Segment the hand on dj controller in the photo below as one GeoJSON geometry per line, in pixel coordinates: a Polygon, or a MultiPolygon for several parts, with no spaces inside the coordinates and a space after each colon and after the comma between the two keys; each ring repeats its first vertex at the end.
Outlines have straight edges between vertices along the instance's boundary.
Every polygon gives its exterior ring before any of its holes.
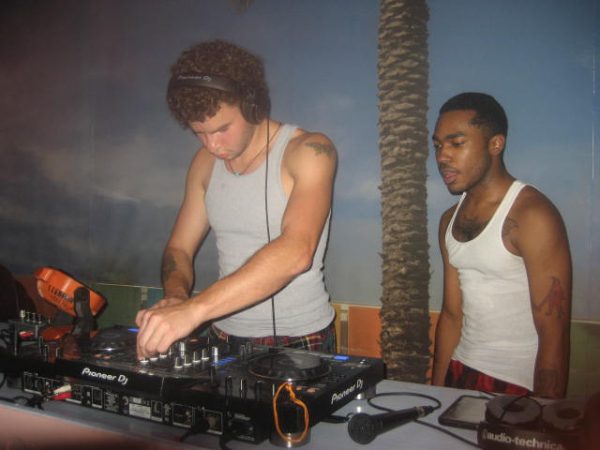
{"type": "Polygon", "coordinates": [[[136,323],[139,328],[137,339],[137,355],[140,359],[150,357],[160,353],[166,352],[171,344],[177,340],[188,336],[197,326],[192,317],[191,310],[192,304],[179,299],[170,298],[163,300],[149,309],[140,310],[136,317],[136,323]]]}

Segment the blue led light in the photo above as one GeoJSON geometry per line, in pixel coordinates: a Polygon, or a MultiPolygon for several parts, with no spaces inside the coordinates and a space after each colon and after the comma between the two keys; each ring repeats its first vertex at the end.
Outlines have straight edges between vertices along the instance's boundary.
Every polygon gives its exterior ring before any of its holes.
{"type": "Polygon", "coordinates": [[[217,361],[213,363],[213,366],[219,367],[223,365],[227,364],[235,360],[237,358],[233,356],[229,356],[229,357],[224,358],[217,361]]]}

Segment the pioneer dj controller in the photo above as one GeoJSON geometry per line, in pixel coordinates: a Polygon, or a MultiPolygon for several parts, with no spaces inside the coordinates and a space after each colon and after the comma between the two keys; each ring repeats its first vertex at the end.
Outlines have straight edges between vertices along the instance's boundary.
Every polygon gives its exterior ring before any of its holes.
{"type": "Polygon", "coordinates": [[[51,399],[60,399],[84,406],[235,439],[257,443],[267,438],[283,439],[286,447],[298,436],[362,393],[374,391],[375,386],[383,377],[383,365],[380,359],[314,352],[278,347],[244,346],[234,355],[225,344],[214,345],[204,336],[189,337],[172,345],[168,352],[146,360],[138,361],[135,353],[136,329],[119,326],[100,330],[91,336],[75,336],[68,334],[57,340],[44,339],[44,330],[47,325],[40,317],[24,317],[3,326],[10,330],[6,347],[0,350],[0,371],[19,378],[22,390],[51,399]]]}

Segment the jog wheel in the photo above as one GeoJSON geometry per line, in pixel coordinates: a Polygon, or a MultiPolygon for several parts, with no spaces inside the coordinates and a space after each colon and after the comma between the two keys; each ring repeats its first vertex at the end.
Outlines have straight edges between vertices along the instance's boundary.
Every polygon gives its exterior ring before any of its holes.
{"type": "Polygon", "coordinates": [[[317,355],[307,353],[295,352],[292,350],[281,349],[263,356],[250,363],[249,372],[259,377],[275,380],[303,381],[316,379],[327,375],[331,370],[329,364],[317,355]]]}

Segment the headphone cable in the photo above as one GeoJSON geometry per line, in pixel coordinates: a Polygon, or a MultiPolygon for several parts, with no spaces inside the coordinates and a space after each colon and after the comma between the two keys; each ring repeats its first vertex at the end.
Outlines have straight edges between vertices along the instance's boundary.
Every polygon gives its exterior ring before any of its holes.
{"type": "MultiPolygon", "coordinates": [[[[270,144],[270,117],[267,116],[267,125],[266,148],[265,173],[264,188],[264,193],[265,195],[264,200],[266,224],[267,240],[269,244],[271,241],[268,205],[268,187],[269,165],[270,154],[269,150],[270,144]]],[[[270,299],[271,303],[272,327],[275,346],[278,346],[278,340],[276,328],[275,296],[273,294],[270,299]]]]}

